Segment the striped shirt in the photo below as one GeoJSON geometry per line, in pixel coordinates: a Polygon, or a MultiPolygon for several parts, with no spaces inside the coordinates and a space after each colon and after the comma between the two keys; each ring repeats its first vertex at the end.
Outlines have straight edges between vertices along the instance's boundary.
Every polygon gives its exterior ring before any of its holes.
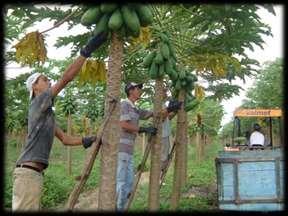
{"type": "MultiPolygon", "coordinates": [[[[139,119],[147,119],[153,115],[153,113],[154,112],[145,110],[139,109],[128,99],[121,101],[120,116],[120,121],[127,121],[133,125],[138,127],[139,121],[139,119]]],[[[121,127],[120,132],[119,152],[125,152],[129,154],[133,154],[134,145],[137,134],[134,132],[130,132],[122,128],[121,127]]]]}

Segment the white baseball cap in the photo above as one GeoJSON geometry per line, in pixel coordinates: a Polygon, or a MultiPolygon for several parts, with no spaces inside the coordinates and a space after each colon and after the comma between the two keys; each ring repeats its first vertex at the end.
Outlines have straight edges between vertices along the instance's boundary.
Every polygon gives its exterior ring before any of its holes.
{"type": "Polygon", "coordinates": [[[32,99],[33,93],[33,89],[32,87],[33,85],[41,75],[44,75],[42,74],[37,72],[29,76],[27,80],[26,81],[26,86],[28,90],[30,93],[29,99],[32,99]]]}

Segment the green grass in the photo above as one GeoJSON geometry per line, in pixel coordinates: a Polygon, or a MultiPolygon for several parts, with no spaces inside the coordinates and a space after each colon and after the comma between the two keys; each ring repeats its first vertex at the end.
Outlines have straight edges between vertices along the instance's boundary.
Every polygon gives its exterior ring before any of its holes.
{"type": "MultiPolygon", "coordinates": [[[[52,209],[60,204],[64,204],[67,200],[75,184],[76,184],[75,177],[81,174],[86,154],[86,150],[81,146],[72,147],[72,151],[71,155],[72,161],[72,175],[68,175],[67,162],[67,148],[63,145],[62,145],[56,138],[51,151],[49,162],[49,166],[45,172],[43,193],[41,203],[43,209],[52,209]]],[[[5,152],[5,163],[4,200],[4,208],[11,208],[12,194],[12,176],[16,161],[20,153],[17,149],[15,143],[15,139],[6,139],[5,152]]],[[[84,190],[95,188],[98,184],[99,180],[99,173],[100,163],[99,158],[96,160],[89,178],[85,185],[84,190]]]]}
{"type": "MultiPolygon", "coordinates": [[[[218,140],[215,140],[213,144],[209,144],[209,145],[205,147],[205,152],[204,159],[200,162],[196,162],[195,145],[191,144],[188,147],[188,168],[187,173],[188,177],[186,186],[183,188],[182,193],[186,192],[192,187],[208,187],[213,184],[215,184],[216,176],[215,162],[215,158],[222,147],[218,140]]],[[[216,194],[211,193],[206,197],[201,196],[192,198],[186,198],[182,197],[180,200],[178,210],[199,211],[203,211],[212,210],[216,208],[215,204],[217,199],[216,194]]],[[[165,211],[169,210],[170,206],[170,197],[172,193],[174,164],[174,161],[171,162],[168,172],[165,178],[165,185],[162,186],[160,190],[160,210],[165,211]]],[[[149,184],[144,184],[146,185],[142,185],[138,188],[131,206],[129,211],[147,210],[148,206],[147,202],[148,198],[148,192],[149,184]]]]}
{"type": "MultiPolygon", "coordinates": [[[[76,182],[74,177],[80,175],[83,167],[87,150],[83,149],[82,146],[72,147],[72,175],[68,175],[67,166],[67,151],[65,146],[60,143],[55,139],[50,156],[49,162],[49,166],[45,172],[43,193],[42,200],[42,208],[50,210],[54,209],[59,206],[63,206],[66,202],[76,182]]],[[[206,146],[204,159],[199,164],[195,160],[195,144],[190,144],[188,148],[188,169],[187,173],[188,177],[186,187],[181,191],[185,193],[192,187],[207,187],[215,182],[216,174],[214,160],[221,147],[217,140],[212,144],[206,146]]],[[[12,175],[16,161],[21,151],[16,149],[17,140],[12,138],[6,139],[5,152],[5,173],[4,208],[11,208],[12,190],[12,175]]],[[[206,197],[198,196],[191,198],[187,198],[181,197],[178,210],[189,211],[210,210],[215,208],[215,194],[210,194],[206,197]]],[[[165,185],[162,186],[160,192],[160,210],[163,211],[169,210],[170,206],[170,197],[172,193],[174,163],[172,162],[165,179],[165,185]]],[[[148,200],[149,184],[139,185],[130,209],[130,211],[147,210],[148,206],[148,200]]],[[[99,186],[100,158],[99,154],[93,167],[91,174],[84,187],[84,191],[93,189],[99,186]]],[[[135,171],[142,158],[142,147],[139,143],[135,148],[134,161],[134,167],[135,171]]],[[[150,158],[147,159],[145,171],[148,171],[150,166],[150,158]]]]}

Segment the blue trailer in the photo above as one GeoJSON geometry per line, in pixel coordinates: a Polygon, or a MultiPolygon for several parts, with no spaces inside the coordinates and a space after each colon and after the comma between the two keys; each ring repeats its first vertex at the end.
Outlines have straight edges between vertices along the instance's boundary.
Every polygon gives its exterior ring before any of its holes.
{"type": "MultiPolygon", "coordinates": [[[[284,162],[283,149],[281,145],[277,147],[273,145],[272,134],[272,123],[271,118],[276,117],[280,120],[282,113],[280,109],[266,110],[237,109],[234,113],[235,118],[232,139],[232,145],[224,148],[224,150],[219,152],[219,153],[215,160],[217,176],[218,207],[222,210],[251,211],[275,211],[284,210],[284,175],[285,169],[284,162]],[[264,146],[256,147],[249,146],[248,142],[241,143],[240,134],[240,127],[239,117],[270,117],[270,143],[264,146]],[[238,137],[234,138],[234,133],[236,130],[238,137]],[[239,127],[235,129],[235,125],[238,125],[239,127]]],[[[281,128],[280,126],[280,138],[282,137],[281,128]]],[[[281,123],[279,120],[279,124],[281,127],[281,123]]]]}
{"type": "Polygon", "coordinates": [[[266,211],[275,211],[284,209],[284,160],[281,148],[275,148],[271,149],[260,150],[227,151],[221,151],[216,159],[217,181],[218,203],[219,209],[225,210],[266,211]]]}

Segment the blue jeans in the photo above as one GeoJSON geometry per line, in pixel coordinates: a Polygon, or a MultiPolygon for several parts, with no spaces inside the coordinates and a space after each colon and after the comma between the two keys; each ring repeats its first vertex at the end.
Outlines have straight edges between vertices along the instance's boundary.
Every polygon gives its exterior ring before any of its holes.
{"type": "Polygon", "coordinates": [[[117,183],[116,187],[117,193],[117,210],[124,210],[125,205],[128,199],[127,195],[131,192],[133,184],[134,179],[133,164],[133,155],[123,152],[118,152],[117,174],[117,183]]]}

